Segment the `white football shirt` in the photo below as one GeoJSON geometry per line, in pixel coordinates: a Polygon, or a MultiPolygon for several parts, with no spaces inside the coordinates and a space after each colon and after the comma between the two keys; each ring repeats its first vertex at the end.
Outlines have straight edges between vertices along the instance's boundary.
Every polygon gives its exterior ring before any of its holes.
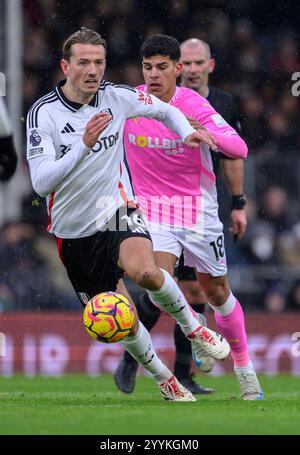
{"type": "Polygon", "coordinates": [[[72,102],[66,98],[61,88],[65,81],[61,81],[54,91],[39,99],[31,108],[27,117],[27,156],[33,186],[36,192],[47,199],[49,222],[48,230],[59,238],[74,238],[87,237],[104,228],[109,220],[119,208],[133,197],[126,168],[124,164],[123,130],[126,119],[139,116],[143,116],[160,120],[184,139],[194,131],[180,111],[155,97],[127,86],[122,86],[102,81],[98,91],[88,106],[72,102]],[[99,137],[94,147],[90,149],[83,143],[82,138],[86,125],[93,115],[100,112],[110,112],[112,121],[99,137]],[[124,189],[124,181],[128,187],[124,189]]]}

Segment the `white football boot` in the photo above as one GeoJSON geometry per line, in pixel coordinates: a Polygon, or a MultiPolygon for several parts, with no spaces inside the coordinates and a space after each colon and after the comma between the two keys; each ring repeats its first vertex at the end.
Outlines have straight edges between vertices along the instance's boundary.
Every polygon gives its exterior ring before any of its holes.
{"type": "MultiPolygon", "coordinates": [[[[197,351],[197,359],[194,355],[194,351],[192,348],[192,353],[194,362],[198,369],[203,372],[206,373],[210,372],[213,369],[215,361],[213,357],[209,355],[207,355],[205,351],[203,349],[199,348],[197,351]]],[[[206,318],[203,314],[199,313],[197,313],[197,317],[199,321],[203,326],[207,327],[207,322],[206,318]]]]}
{"type": "Polygon", "coordinates": [[[257,400],[263,400],[264,398],[263,392],[254,369],[251,362],[247,367],[233,367],[238,381],[239,382],[241,395],[242,400],[256,401],[257,400]]]}
{"type": "Polygon", "coordinates": [[[161,392],[165,399],[169,401],[181,401],[185,402],[190,401],[196,401],[196,399],[191,392],[182,386],[173,374],[168,380],[163,383],[159,385],[161,392]]]}
{"type": "Polygon", "coordinates": [[[229,356],[230,352],[230,348],[229,344],[226,339],[216,332],[201,325],[196,330],[186,337],[191,341],[192,352],[194,360],[196,364],[201,362],[201,358],[203,357],[203,352],[207,355],[212,357],[217,360],[224,360],[229,356]]]}

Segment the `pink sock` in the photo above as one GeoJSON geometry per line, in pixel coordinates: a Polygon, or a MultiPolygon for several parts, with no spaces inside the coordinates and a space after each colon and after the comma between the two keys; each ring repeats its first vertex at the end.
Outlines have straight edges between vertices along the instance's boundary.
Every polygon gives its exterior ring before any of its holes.
{"type": "MultiPolygon", "coordinates": [[[[214,312],[216,322],[220,332],[227,340],[229,342],[231,349],[231,355],[233,359],[235,367],[243,367],[249,364],[250,360],[248,352],[247,343],[247,337],[245,327],[244,316],[242,308],[240,304],[236,298],[231,294],[229,298],[235,298],[235,304],[233,309],[230,313],[226,315],[222,315],[218,310],[214,312]]],[[[214,307],[215,311],[218,307],[214,307]]]]}

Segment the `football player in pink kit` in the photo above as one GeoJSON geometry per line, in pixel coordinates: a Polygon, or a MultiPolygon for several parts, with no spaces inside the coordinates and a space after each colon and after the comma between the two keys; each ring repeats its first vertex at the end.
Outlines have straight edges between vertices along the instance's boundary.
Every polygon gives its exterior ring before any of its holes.
{"type": "MultiPolygon", "coordinates": [[[[172,274],[177,261],[183,250],[186,265],[197,268],[199,280],[215,313],[216,322],[220,331],[230,343],[235,372],[240,386],[242,400],[259,400],[264,397],[248,353],[243,311],[239,302],[231,292],[227,277],[226,255],[224,247],[223,226],[219,219],[216,187],[209,147],[202,143],[199,150],[193,150],[183,144],[180,138],[158,121],[138,117],[127,121],[124,135],[127,158],[133,181],[134,190],[147,222],[152,239],[157,264],[172,274]]],[[[152,94],[178,108],[188,117],[195,119],[214,136],[219,150],[228,157],[245,159],[247,155],[247,146],[237,133],[212,107],[206,99],[189,89],[176,86],[176,80],[182,69],[179,44],[176,39],[165,35],[154,35],[146,40],[142,47],[143,71],[146,85],[139,87],[139,91],[152,94]]]]}

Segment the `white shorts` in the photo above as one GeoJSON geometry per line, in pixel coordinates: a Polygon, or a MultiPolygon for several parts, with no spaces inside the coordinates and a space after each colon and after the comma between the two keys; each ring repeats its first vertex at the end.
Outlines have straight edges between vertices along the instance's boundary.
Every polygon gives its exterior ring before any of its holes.
{"type": "Polygon", "coordinates": [[[200,232],[195,231],[190,228],[180,228],[179,230],[148,221],[147,225],[152,239],[154,251],[168,252],[179,258],[183,251],[184,257],[184,264],[191,267],[195,267],[198,272],[206,273],[214,277],[227,275],[227,266],[225,249],[224,244],[223,225],[217,217],[214,223],[206,227],[200,232]]]}

